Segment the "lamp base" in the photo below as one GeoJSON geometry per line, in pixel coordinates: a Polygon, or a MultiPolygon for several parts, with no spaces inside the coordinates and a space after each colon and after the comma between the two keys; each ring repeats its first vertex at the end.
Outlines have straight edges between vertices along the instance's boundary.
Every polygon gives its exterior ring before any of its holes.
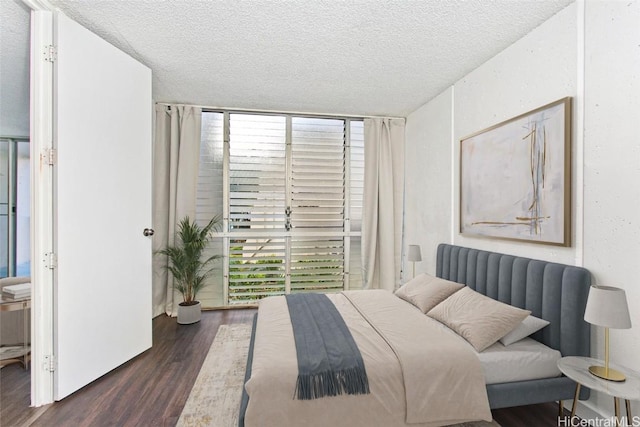
{"type": "Polygon", "coordinates": [[[589,372],[593,375],[606,380],[617,382],[623,382],[627,379],[624,374],[618,371],[611,368],[607,369],[606,367],[602,366],[589,366],[589,372]]]}

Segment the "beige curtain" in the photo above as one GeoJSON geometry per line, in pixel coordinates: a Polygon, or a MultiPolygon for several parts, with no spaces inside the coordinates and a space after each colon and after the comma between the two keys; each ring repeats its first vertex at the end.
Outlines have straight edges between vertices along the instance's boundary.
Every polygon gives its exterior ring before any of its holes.
{"type": "Polygon", "coordinates": [[[375,118],[364,120],[364,133],[365,155],[363,215],[362,246],[362,263],[364,270],[364,287],[393,290],[400,285],[404,177],[404,135],[405,123],[404,119],[389,119],[375,118]]]}
{"type": "Polygon", "coordinates": [[[166,259],[155,252],[173,243],[176,223],[186,215],[194,220],[196,211],[196,190],[198,171],[201,135],[201,109],[196,107],[156,105],[153,175],[153,225],[155,232],[153,239],[154,258],[153,263],[153,316],[164,313],[175,317],[180,297],[173,289],[173,283],[165,268],[166,259]]]}

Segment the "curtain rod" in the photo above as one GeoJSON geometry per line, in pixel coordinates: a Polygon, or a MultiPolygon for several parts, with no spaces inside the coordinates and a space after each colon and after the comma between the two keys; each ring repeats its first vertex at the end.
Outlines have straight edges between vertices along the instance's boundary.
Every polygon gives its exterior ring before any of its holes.
{"type": "Polygon", "coordinates": [[[372,116],[366,115],[356,115],[334,114],[327,114],[306,112],[292,111],[263,110],[257,109],[233,108],[216,107],[199,105],[177,103],[175,104],[165,102],[156,102],[157,105],[176,106],[187,106],[201,108],[208,111],[224,111],[240,113],[258,113],[281,114],[285,114],[309,116],[319,117],[338,118],[364,119],[367,118],[377,118],[400,119],[405,120],[405,117],[372,116]]]}

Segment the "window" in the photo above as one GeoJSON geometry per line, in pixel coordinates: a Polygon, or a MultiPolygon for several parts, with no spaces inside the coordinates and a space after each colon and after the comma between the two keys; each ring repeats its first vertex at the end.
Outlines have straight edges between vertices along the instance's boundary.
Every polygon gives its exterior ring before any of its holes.
{"type": "Polygon", "coordinates": [[[308,291],[330,292],[361,287],[360,246],[364,159],[363,120],[286,115],[202,112],[202,142],[198,188],[197,219],[203,223],[216,214],[224,217],[224,227],[211,248],[225,254],[223,264],[199,299],[207,306],[250,304],[265,296],[308,291]]]}
{"type": "Polygon", "coordinates": [[[7,138],[0,138],[0,277],[13,276],[30,276],[30,152],[29,141],[25,139],[7,138]]]}

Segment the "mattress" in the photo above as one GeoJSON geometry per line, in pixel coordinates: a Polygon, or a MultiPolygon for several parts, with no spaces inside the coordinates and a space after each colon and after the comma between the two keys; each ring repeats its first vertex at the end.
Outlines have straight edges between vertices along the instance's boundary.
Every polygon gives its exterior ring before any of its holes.
{"type": "Polygon", "coordinates": [[[560,352],[549,347],[531,338],[527,338],[505,347],[499,341],[483,351],[477,354],[485,373],[486,384],[492,384],[558,377],[561,373],[557,366],[558,360],[562,357],[560,352]]]}

